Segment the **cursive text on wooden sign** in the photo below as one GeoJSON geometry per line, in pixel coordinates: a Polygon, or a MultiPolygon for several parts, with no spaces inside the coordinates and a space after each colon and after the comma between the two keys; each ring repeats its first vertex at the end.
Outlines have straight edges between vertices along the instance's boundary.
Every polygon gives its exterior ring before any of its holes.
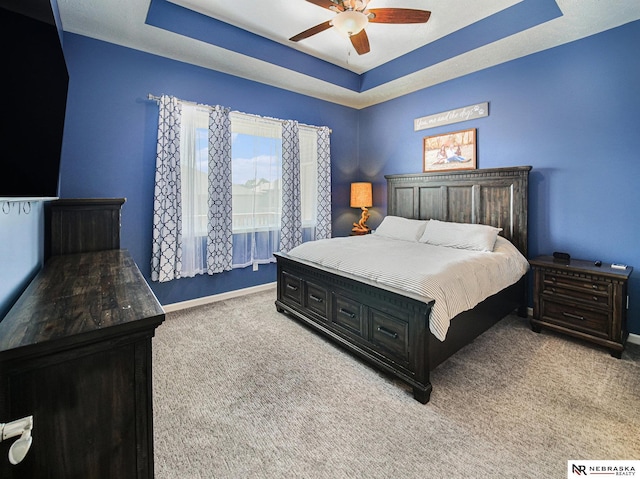
{"type": "Polygon", "coordinates": [[[438,113],[415,119],[414,122],[414,131],[417,131],[469,120],[488,116],[488,102],[484,102],[473,105],[463,107],[456,109],[438,113]]]}

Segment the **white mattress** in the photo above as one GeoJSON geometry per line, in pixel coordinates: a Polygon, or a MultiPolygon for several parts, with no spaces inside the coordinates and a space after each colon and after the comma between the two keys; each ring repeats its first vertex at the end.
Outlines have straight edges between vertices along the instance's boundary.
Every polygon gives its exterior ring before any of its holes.
{"type": "Polygon", "coordinates": [[[307,242],[291,250],[289,255],[344,272],[350,273],[435,300],[430,319],[430,331],[441,341],[445,340],[451,319],[461,312],[471,309],[488,297],[517,282],[528,270],[529,264],[522,254],[506,239],[498,237],[493,252],[480,252],[387,238],[380,235],[372,234],[363,236],[352,236],[307,242]]]}

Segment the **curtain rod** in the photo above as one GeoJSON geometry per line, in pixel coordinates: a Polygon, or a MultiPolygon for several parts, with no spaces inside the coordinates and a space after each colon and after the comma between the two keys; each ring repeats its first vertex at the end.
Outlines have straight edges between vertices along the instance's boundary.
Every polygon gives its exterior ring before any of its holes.
{"type": "MultiPolygon", "coordinates": [[[[264,119],[263,118],[269,119],[283,123],[285,120],[267,117],[263,117],[259,115],[247,113],[236,111],[232,111],[232,113],[237,113],[245,115],[252,117],[264,119]]],[[[179,99],[180,102],[192,105],[203,107],[209,109],[213,108],[210,105],[202,104],[195,102],[179,99]]],[[[161,98],[161,97],[148,93],[148,100],[150,100],[158,102],[161,98]]],[[[321,127],[299,123],[300,126],[311,128],[320,129],[321,127]]],[[[329,133],[333,133],[331,129],[329,129],[329,133]]]]}

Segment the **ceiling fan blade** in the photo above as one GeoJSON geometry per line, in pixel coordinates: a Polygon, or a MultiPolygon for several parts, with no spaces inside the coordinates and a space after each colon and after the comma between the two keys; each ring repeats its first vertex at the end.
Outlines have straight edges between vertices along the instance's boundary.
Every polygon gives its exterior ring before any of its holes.
{"type": "Polygon", "coordinates": [[[373,23],[387,23],[400,24],[421,23],[425,23],[429,20],[431,13],[430,11],[412,9],[394,8],[382,8],[378,9],[368,9],[365,13],[373,14],[368,20],[373,23]]]}
{"type": "Polygon", "coordinates": [[[318,6],[328,9],[336,8],[342,11],[343,9],[340,4],[331,0],[306,0],[310,3],[312,3],[318,6]]]}
{"type": "Polygon", "coordinates": [[[365,30],[362,31],[355,35],[349,37],[353,46],[358,54],[361,55],[368,53],[370,51],[370,47],[368,37],[365,30]]]}
{"type": "Polygon", "coordinates": [[[289,39],[291,41],[297,42],[304,39],[309,38],[309,37],[326,30],[332,27],[330,21],[327,21],[320,24],[310,28],[294,36],[289,39]]]}

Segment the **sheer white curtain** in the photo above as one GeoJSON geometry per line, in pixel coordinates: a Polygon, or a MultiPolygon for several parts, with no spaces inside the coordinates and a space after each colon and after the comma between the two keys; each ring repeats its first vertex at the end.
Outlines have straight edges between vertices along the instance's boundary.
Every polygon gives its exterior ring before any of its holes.
{"type": "Polygon", "coordinates": [[[299,127],[300,169],[301,192],[306,192],[301,195],[302,228],[306,228],[315,227],[317,220],[317,214],[316,201],[318,188],[317,181],[317,131],[312,128],[299,127]]]}
{"type": "Polygon", "coordinates": [[[208,154],[208,110],[199,106],[185,104],[182,108],[182,117],[180,134],[181,142],[180,154],[182,185],[182,243],[183,247],[181,277],[190,277],[207,272],[206,258],[207,254],[206,244],[203,240],[207,235],[207,216],[208,176],[207,172],[208,154]]]}

